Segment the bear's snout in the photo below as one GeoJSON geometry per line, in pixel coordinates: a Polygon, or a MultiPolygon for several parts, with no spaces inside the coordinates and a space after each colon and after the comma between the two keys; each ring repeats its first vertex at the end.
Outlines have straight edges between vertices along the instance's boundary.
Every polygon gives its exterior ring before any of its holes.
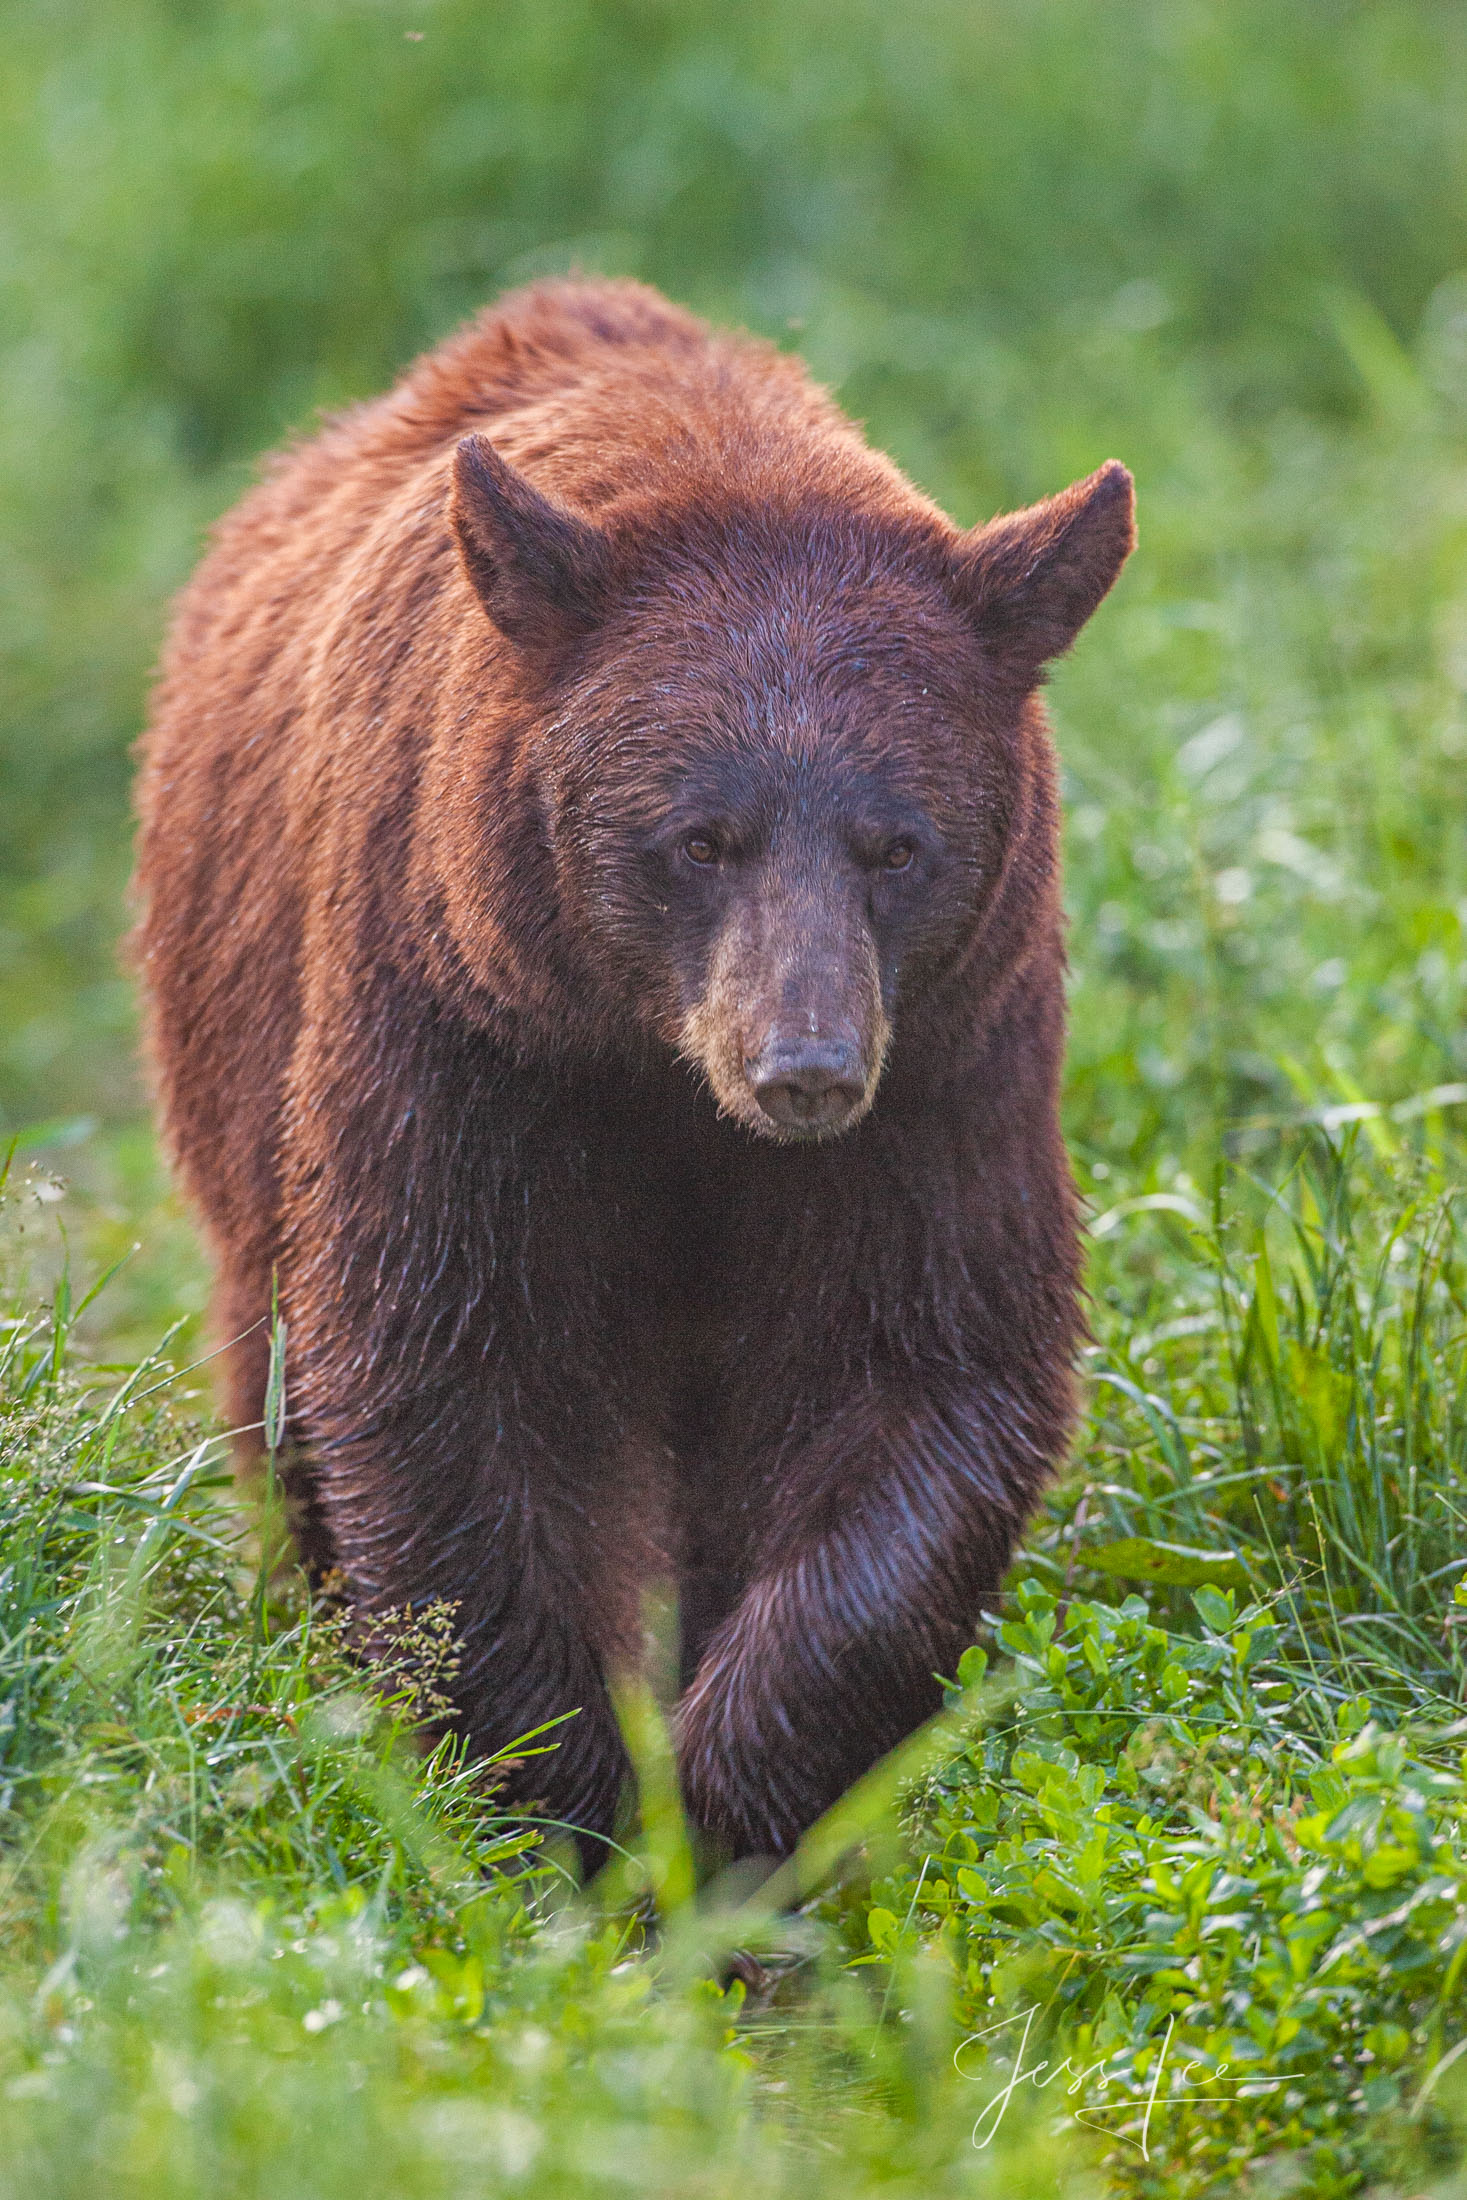
{"type": "Polygon", "coordinates": [[[754,1057],[745,1057],[745,1074],[761,1110],[779,1130],[789,1133],[826,1133],[841,1129],[864,1104],[870,1079],[869,1067],[853,1038],[790,1037],[773,1031],[754,1057]]]}
{"type": "Polygon", "coordinates": [[[839,1135],[860,1120],[872,1104],[892,1034],[883,1003],[874,942],[856,910],[835,895],[822,907],[767,891],[747,900],[731,914],[714,951],[701,997],[681,1025],[681,1050],[704,1073],[721,1109],[755,1133],[778,1141],[802,1141],[839,1135]]]}

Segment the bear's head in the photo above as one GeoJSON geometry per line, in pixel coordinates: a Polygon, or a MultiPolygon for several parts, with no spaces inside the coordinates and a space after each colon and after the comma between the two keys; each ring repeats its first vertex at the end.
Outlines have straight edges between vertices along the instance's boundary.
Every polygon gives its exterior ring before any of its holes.
{"type": "Polygon", "coordinates": [[[590,520],[542,493],[477,434],[458,446],[451,513],[465,567],[493,623],[535,671],[542,703],[534,741],[537,799],[554,869],[557,911],[578,933],[586,985],[602,990],[607,1015],[672,1047],[706,1079],[723,1111],[778,1141],[827,1137],[852,1127],[870,1107],[907,998],[971,953],[1015,869],[1051,879],[1055,864],[1049,774],[1043,719],[1033,700],[1047,663],[1067,648],[1113,582],[1133,543],[1132,477],[1116,462],[1046,502],[962,534],[910,490],[873,500],[826,494],[680,496],[618,520],[590,520]]]}

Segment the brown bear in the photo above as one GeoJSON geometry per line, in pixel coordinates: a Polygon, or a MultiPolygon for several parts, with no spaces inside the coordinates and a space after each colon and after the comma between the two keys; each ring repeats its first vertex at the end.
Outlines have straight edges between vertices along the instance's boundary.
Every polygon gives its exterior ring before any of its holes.
{"type": "Polygon", "coordinates": [[[910,485],[788,355],[703,324],[635,283],[563,281],[511,294],[414,366],[396,388],[286,452],[220,528],[177,608],[143,753],[138,943],[166,1135],[213,1244],[233,1421],[259,1426],[273,1276],[279,1275],[303,1556],[342,1570],[358,1614],[449,1598],[463,1645],[456,1700],[471,1747],[488,1753],[566,1712],[550,1754],[526,1761],[519,1791],[596,1838],[611,1829],[626,1766],[607,1682],[641,1658],[646,1585],[675,1580],[681,1623],[680,1768],[692,1821],[727,1853],[783,1853],[856,1776],[932,1710],[1072,1423],[1079,1270],[1076,1202],[1056,1118],[1064,1016],[1055,765],[1037,689],[1111,585],[1133,542],[1131,476],[1114,462],[1053,499],[965,534],[910,485]]]}

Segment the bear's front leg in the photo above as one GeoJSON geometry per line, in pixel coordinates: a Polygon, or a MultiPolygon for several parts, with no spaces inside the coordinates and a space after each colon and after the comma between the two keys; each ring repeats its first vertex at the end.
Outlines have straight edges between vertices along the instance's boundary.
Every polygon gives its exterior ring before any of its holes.
{"type": "Polygon", "coordinates": [[[587,1867],[600,1865],[628,1766],[608,1691],[608,1677],[636,1660],[634,1567],[639,1563],[624,1505],[605,1486],[605,1461],[559,1445],[547,1456],[541,1431],[527,1423],[523,1394],[490,1393],[468,1378],[456,1389],[431,1381],[386,1406],[336,1385],[331,1408],[305,1413],[323,1511],[343,1574],[356,1638],[370,1647],[381,1615],[441,1600],[451,1606],[459,1662],[446,1686],[473,1754],[489,1756],[555,1720],[510,1772],[506,1791],[514,1802],[542,1804],[548,1817],[582,1833],[587,1867]]]}
{"type": "Polygon", "coordinates": [[[395,999],[380,985],[381,1025],[322,1014],[301,1041],[285,1159],[286,1240],[279,1278],[291,1418],[309,1460],[318,1505],[361,1637],[369,1641],[377,1615],[442,1599],[452,1605],[462,1658],[449,1690],[474,1753],[490,1755],[550,1721],[562,1721],[513,1772],[507,1792],[596,1837],[610,1835],[627,1766],[607,1681],[641,1655],[640,1589],[659,1564],[658,1448],[644,1417],[645,1381],[626,1309],[637,1301],[628,1269],[643,1234],[607,1152],[577,1128],[598,1118],[594,1100],[537,1087],[526,1070],[435,1016],[430,1004],[395,999]]]}
{"type": "Polygon", "coordinates": [[[693,1820],[733,1855],[783,1855],[846,1787],[940,1705],[939,1674],[950,1674],[1004,1569],[1031,1490],[1048,1466],[1047,1450],[1032,1440],[1033,1418],[995,1385],[953,1389],[950,1376],[944,1391],[925,1394],[916,1378],[850,1399],[797,1454],[771,1463],[761,1483],[764,1520],[746,1590],[736,1608],[710,1640],[678,1712],[679,1749],[686,1800],[693,1820]]]}

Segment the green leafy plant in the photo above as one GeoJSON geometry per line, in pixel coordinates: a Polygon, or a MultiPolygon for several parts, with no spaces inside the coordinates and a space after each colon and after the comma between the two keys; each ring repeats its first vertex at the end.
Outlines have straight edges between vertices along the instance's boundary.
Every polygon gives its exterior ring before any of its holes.
{"type": "MultiPolygon", "coordinates": [[[[1360,1701],[1339,1708],[1335,1743],[1322,1749],[1301,1733],[1277,1658],[1279,1630],[1266,1609],[1205,1588],[1195,1591],[1196,1633],[1158,1627],[1137,1596],[1117,1607],[1077,1601],[1058,1614],[1053,1594],[1028,1581],[997,1638],[1017,1677],[1017,1693],[932,1772],[915,1799],[910,1835],[920,1874],[882,1887],[865,1921],[872,1958],[897,1963],[912,1940],[939,1943],[958,1980],[963,2068],[975,2085],[977,2137],[991,2140],[1019,2087],[1043,2090],[1053,2113],[1111,2140],[1110,2165],[1123,2184],[1162,2194],[1225,2190],[1256,2160],[1286,2155],[1309,2193],[1350,2193],[1408,2143],[1429,2149],[1431,2118],[1409,2126],[1462,2022],[1467,1939],[1467,1773],[1438,1737],[1385,1732],[1360,1701]]],[[[981,1651],[960,1679],[981,1680],[981,1651]]]]}

